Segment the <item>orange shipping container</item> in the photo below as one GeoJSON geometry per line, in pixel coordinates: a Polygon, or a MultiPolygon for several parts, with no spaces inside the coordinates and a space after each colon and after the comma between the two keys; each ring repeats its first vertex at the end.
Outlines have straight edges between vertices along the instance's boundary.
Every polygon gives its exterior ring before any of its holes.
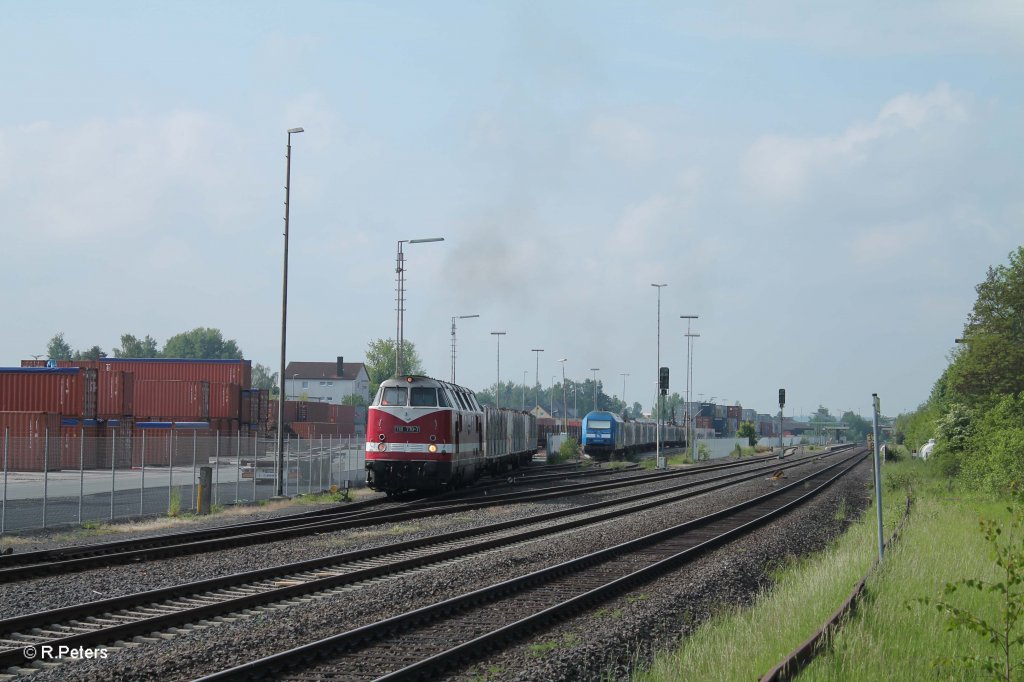
{"type": "Polygon", "coordinates": [[[97,374],[95,369],[67,368],[0,368],[0,411],[22,411],[55,413],[73,417],[95,418],[97,406],[97,374]]]}
{"type": "Polygon", "coordinates": [[[61,431],[61,415],[51,413],[16,411],[0,412],[0,437],[6,441],[1,447],[6,449],[6,453],[0,451],[0,470],[3,466],[3,458],[6,458],[7,471],[42,471],[46,469],[53,471],[61,469],[59,439],[61,431]]]}

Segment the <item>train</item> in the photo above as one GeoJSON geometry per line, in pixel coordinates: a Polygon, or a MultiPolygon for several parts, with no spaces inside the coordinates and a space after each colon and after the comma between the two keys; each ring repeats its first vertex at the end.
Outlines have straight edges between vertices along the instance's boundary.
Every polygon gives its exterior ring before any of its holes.
{"type": "MultiPolygon", "coordinates": [[[[582,424],[582,442],[585,453],[596,459],[609,459],[616,455],[622,456],[656,448],[657,442],[657,423],[653,420],[643,420],[627,421],[617,414],[605,411],[591,411],[584,418],[582,424]]],[[[660,440],[662,447],[681,447],[686,445],[686,431],[684,427],[662,423],[660,440]]]]}
{"type": "Polygon", "coordinates": [[[581,419],[567,419],[563,424],[563,420],[550,417],[537,417],[538,443],[538,449],[544,449],[547,445],[547,440],[548,436],[566,433],[568,437],[574,439],[577,443],[581,442],[581,419]]]}
{"type": "Polygon", "coordinates": [[[537,452],[538,435],[536,417],[530,413],[481,406],[472,390],[449,382],[418,375],[403,375],[382,382],[368,410],[366,434],[365,464],[368,488],[390,494],[413,490],[430,492],[456,488],[471,483],[485,473],[500,474],[528,463],[537,452]]]}

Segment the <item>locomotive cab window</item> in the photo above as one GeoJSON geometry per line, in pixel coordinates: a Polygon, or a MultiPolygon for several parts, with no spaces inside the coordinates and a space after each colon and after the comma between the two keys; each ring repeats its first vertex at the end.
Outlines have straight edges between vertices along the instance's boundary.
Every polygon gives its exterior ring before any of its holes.
{"type": "Polygon", "coordinates": [[[595,429],[611,429],[611,422],[607,420],[588,420],[588,427],[595,429]]]}
{"type": "Polygon", "coordinates": [[[403,386],[397,386],[393,387],[387,387],[383,388],[381,396],[380,404],[390,406],[405,406],[407,403],[407,389],[403,386]]]}
{"type": "Polygon", "coordinates": [[[416,407],[437,407],[437,397],[435,388],[421,387],[412,387],[410,405],[416,407]]]}
{"type": "Polygon", "coordinates": [[[438,405],[442,407],[451,407],[449,400],[446,393],[445,389],[441,388],[438,391],[438,405]]]}

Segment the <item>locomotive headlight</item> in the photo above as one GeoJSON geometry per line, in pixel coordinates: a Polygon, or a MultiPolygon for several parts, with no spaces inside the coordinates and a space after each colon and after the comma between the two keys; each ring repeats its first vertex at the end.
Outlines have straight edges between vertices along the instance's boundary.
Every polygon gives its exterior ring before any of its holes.
{"type": "Polygon", "coordinates": [[[384,442],[378,444],[378,451],[382,452],[386,450],[387,446],[384,442]]]}
{"type": "Polygon", "coordinates": [[[428,451],[431,453],[436,453],[437,451],[437,445],[432,443],[428,446],[428,451]]]}

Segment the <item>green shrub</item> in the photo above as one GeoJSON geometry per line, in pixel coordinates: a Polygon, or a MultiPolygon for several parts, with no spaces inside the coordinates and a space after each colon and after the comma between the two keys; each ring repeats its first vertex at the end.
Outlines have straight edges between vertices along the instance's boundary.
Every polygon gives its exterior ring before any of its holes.
{"type": "Polygon", "coordinates": [[[573,438],[568,438],[559,446],[559,461],[566,461],[575,460],[578,455],[579,442],[573,438]]]}

